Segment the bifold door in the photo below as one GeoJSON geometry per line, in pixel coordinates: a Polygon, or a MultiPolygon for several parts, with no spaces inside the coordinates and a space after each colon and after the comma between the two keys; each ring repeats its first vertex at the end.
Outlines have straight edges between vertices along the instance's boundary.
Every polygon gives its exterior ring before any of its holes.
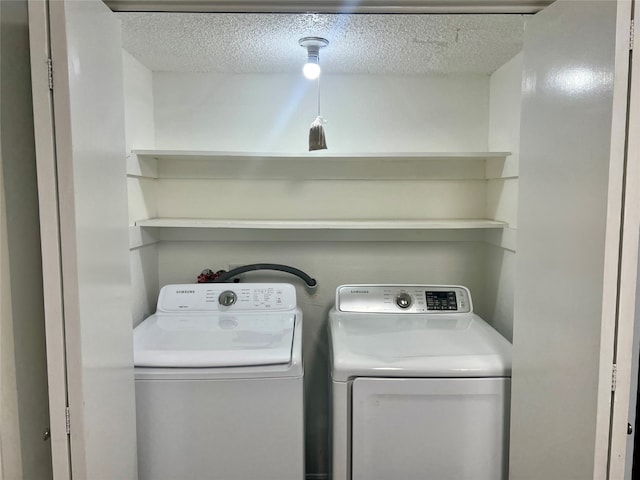
{"type": "Polygon", "coordinates": [[[352,395],[352,480],[388,480],[392,479],[415,480],[495,480],[506,479],[507,465],[509,398],[510,378],[435,379],[375,378],[358,378],[353,382],[352,395]]]}
{"type": "Polygon", "coordinates": [[[114,14],[100,1],[46,1],[30,0],[29,8],[32,75],[43,267],[53,465],[55,480],[133,480],[137,479],[134,386],[132,344],[127,201],[124,130],[124,104],[120,23],[114,14]],[[51,65],[52,79],[47,75],[47,65],[51,65]]]}
{"type": "MultiPolygon", "coordinates": [[[[614,349],[615,337],[634,317],[626,313],[629,302],[634,303],[635,290],[628,300],[619,303],[620,267],[621,232],[630,233],[621,222],[623,211],[636,206],[624,203],[625,154],[631,1],[586,1],[559,0],[526,22],[523,52],[523,78],[518,193],[518,230],[513,339],[512,425],[510,435],[510,480],[620,480],[619,474],[607,476],[609,460],[624,455],[624,442],[609,453],[611,437],[626,437],[627,419],[611,424],[613,366],[625,349],[614,349]]],[[[624,268],[635,267],[635,260],[624,268]]]]}

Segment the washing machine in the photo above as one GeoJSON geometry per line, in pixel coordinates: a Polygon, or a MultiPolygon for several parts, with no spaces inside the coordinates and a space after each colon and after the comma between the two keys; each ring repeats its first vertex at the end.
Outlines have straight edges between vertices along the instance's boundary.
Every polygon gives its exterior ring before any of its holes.
{"type": "Polygon", "coordinates": [[[427,285],[344,285],[337,289],[335,306],[328,315],[331,359],[331,471],[333,480],[507,480],[511,358],[511,344],[474,312],[470,291],[463,286],[427,285]]]}
{"type": "Polygon", "coordinates": [[[140,480],[246,480],[250,479],[299,480],[304,479],[302,313],[297,306],[295,289],[292,285],[280,283],[167,285],[160,290],[156,313],[146,319],[134,329],[134,352],[139,474],[140,480]]]}

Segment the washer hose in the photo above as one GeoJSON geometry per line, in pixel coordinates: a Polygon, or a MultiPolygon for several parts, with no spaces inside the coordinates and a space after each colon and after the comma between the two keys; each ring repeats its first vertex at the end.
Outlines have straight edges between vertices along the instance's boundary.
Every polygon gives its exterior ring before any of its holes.
{"type": "Polygon", "coordinates": [[[296,276],[302,279],[310,289],[315,289],[317,286],[317,281],[302,271],[296,268],[286,265],[265,263],[263,264],[251,264],[235,268],[227,272],[212,280],[210,283],[222,283],[229,280],[235,276],[246,272],[260,270],[272,270],[285,272],[296,276]]]}

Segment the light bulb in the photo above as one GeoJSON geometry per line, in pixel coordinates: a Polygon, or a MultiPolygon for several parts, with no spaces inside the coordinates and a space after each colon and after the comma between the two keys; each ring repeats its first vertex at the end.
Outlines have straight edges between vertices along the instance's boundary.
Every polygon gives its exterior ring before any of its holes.
{"type": "Polygon", "coordinates": [[[309,62],[304,65],[303,69],[303,73],[306,78],[312,80],[317,79],[321,73],[321,69],[318,63],[313,63],[309,62]]]}
{"type": "Polygon", "coordinates": [[[321,70],[319,63],[319,52],[321,48],[326,47],[329,43],[329,41],[320,37],[303,37],[298,42],[300,46],[306,49],[307,53],[307,61],[303,68],[303,73],[306,78],[312,80],[316,79],[320,76],[321,70]]]}

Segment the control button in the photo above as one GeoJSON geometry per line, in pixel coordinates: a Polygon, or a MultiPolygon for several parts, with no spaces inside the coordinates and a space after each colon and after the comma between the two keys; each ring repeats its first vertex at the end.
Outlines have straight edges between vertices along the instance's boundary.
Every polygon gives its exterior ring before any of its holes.
{"type": "Polygon", "coordinates": [[[410,295],[406,293],[399,293],[395,298],[395,302],[397,306],[403,309],[406,309],[410,307],[412,303],[412,299],[410,295]]]}
{"type": "Polygon", "coordinates": [[[236,303],[237,298],[236,294],[232,291],[227,290],[227,291],[222,292],[219,296],[218,300],[221,305],[226,306],[230,306],[236,303]]]}

